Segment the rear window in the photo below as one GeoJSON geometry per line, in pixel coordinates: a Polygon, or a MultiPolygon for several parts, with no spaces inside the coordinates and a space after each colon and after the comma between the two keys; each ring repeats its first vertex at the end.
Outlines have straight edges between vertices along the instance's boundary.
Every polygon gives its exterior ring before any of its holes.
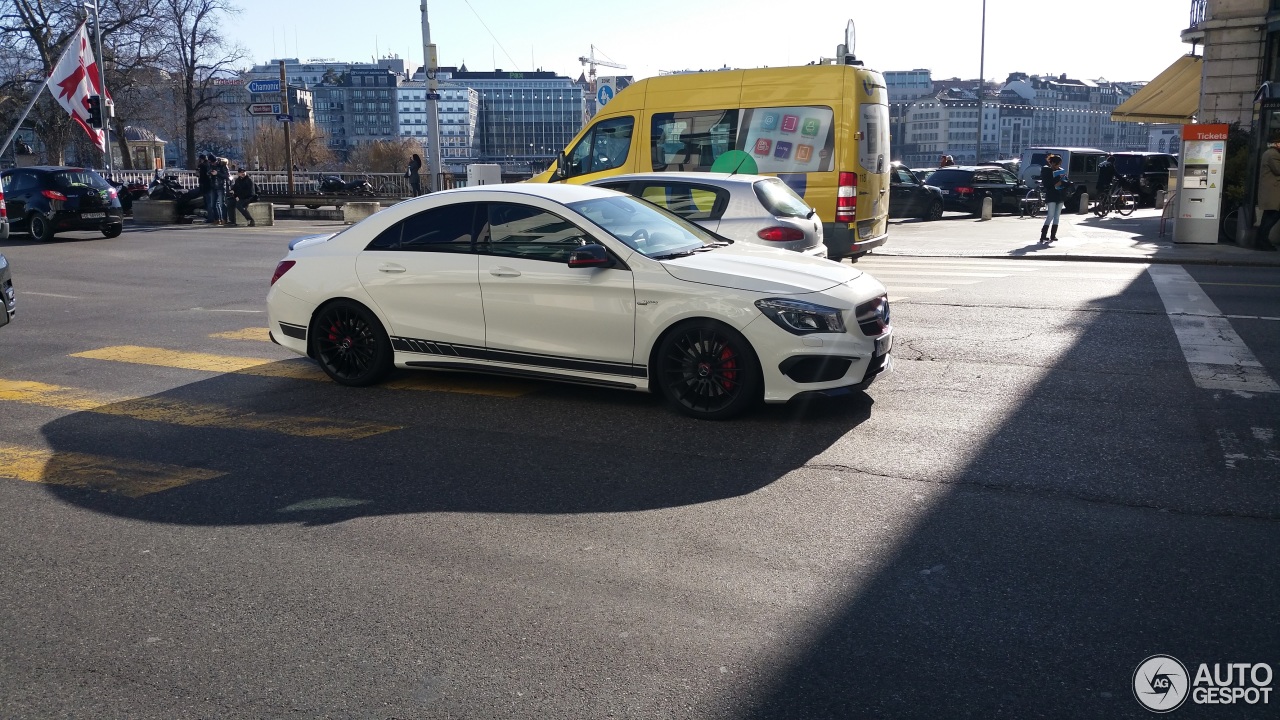
{"type": "Polygon", "coordinates": [[[931,174],[928,178],[926,182],[931,185],[944,185],[959,184],[968,182],[971,176],[971,171],[947,169],[940,169],[931,174]]]}
{"type": "Polygon", "coordinates": [[[1113,156],[1114,169],[1118,174],[1125,175],[1136,175],[1143,172],[1144,164],[1144,156],[1113,156]]]}
{"type": "Polygon", "coordinates": [[[80,187],[86,187],[104,191],[110,187],[106,181],[93,171],[80,171],[59,171],[51,174],[51,181],[54,187],[66,189],[80,187]]]}
{"type": "Polygon", "coordinates": [[[770,178],[754,183],[754,189],[757,197],[765,208],[776,217],[794,217],[807,218],[812,210],[801,197],[782,181],[776,178],[770,178]]]}

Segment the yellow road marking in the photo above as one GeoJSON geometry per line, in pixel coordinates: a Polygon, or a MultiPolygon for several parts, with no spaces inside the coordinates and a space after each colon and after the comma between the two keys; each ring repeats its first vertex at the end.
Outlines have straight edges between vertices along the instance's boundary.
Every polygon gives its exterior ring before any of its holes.
{"type": "Polygon", "coordinates": [[[254,327],[240,330],[215,333],[209,335],[210,338],[219,339],[242,340],[270,342],[269,329],[260,327],[254,327]]]}
{"type": "Polygon", "coordinates": [[[134,498],[225,475],[218,471],[72,452],[51,451],[46,449],[0,444],[0,477],[7,477],[29,482],[84,488],[134,498]]]}
{"type": "Polygon", "coordinates": [[[321,418],[244,411],[229,407],[185,402],[159,397],[129,398],[113,398],[83,390],[35,382],[0,379],[0,400],[82,412],[89,412],[181,426],[274,432],[292,436],[339,440],[357,440],[400,429],[396,426],[321,418]]]}
{"type": "MultiPolygon", "coordinates": [[[[114,346],[72,354],[76,357],[152,366],[176,368],[219,373],[228,373],[329,382],[328,378],[318,366],[307,360],[279,360],[200,353],[139,346],[114,346]]],[[[536,384],[497,379],[476,379],[464,375],[448,376],[443,373],[416,373],[410,377],[382,384],[385,388],[462,393],[502,397],[517,397],[534,391],[536,384]]]]}

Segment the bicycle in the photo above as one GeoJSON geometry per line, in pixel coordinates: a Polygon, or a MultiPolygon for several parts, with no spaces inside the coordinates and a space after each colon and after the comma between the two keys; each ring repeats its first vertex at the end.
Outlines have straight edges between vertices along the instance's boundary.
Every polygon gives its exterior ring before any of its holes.
{"type": "Polygon", "coordinates": [[[1118,215],[1126,217],[1132,215],[1137,206],[1137,196],[1118,183],[1112,183],[1110,191],[1104,194],[1094,206],[1093,211],[1101,219],[1114,210],[1118,215]]]}
{"type": "Polygon", "coordinates": [[[1029,217],[1036,218],[1038,214],[1046,209],[1046,205],[1041,182],[1037,179],[1035,187],[1031,188],[1020,202],[1019,207],[1020,217],[1029,217]]]}

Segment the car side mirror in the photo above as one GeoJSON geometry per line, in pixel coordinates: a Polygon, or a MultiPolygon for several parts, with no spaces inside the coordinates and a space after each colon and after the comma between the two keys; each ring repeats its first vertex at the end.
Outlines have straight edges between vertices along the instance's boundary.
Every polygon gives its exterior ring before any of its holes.
{"type": "Polygon", "coordinates": [[[568,261],[568,266],[572,268],[609,267],[612,263],[607,251],[601,244],[589,244],[576,248],[571,251],[568,261]]]}
{"type": "Polygon", "coordinates": [[[553,175],[553,180],[562,181],[568,179],[567,159],[566,154],[562,151],[558,153],[557,160],[556,169],[553,175]]]}

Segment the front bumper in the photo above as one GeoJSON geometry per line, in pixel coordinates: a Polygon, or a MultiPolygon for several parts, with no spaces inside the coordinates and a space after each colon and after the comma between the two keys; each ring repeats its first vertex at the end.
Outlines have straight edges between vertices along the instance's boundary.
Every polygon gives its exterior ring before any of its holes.
{"type": "Polygon", "coordinates": [[[797,396],[808,394],[846,394],[852,391],[866,389],[879,376],[892,370],[892,328],[877,337],[862,336],[855,323],[851,331],[843,333],[825,333],[801,336],[791,335],[763,315],[749,324],[742,332],[757,352],[764,380],[764,400],[768,403],[785,403],[797,396]],[[877,354],[877,345],[885,348],[883,354],[877,354]]]}

